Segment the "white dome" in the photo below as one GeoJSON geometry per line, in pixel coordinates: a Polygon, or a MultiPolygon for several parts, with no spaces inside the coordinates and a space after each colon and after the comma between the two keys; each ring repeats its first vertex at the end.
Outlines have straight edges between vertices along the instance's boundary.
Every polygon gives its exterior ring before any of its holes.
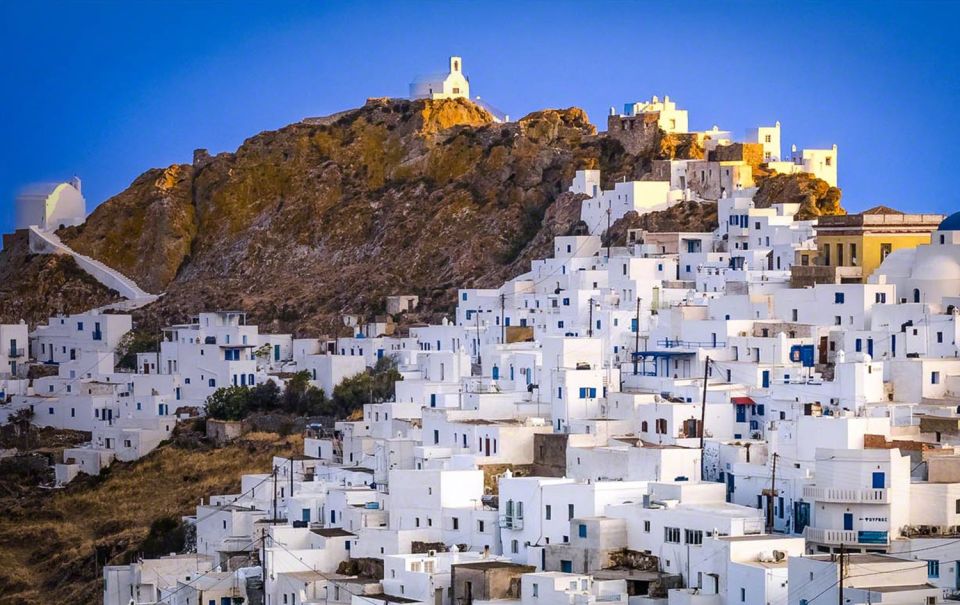
{"type": "Polygon", "coordinates": [[[920,280],[960,280],[960,262],[956,259],[946,255],[940,254],[920,259],[916,265],[912,273],[912,278],[920,280]]]}

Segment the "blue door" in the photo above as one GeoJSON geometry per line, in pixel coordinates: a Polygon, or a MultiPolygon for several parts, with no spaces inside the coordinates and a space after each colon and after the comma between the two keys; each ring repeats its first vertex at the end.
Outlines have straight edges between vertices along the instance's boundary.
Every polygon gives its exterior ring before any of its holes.
{"type": "Polygon", "coordinates": [[[853,530],[853,513],[844,513],[843,520],[843,529],[848,531],[853,530]]]}
{"type": "Polygon", "coordinates": [[[872,472],[872,487],[875,489],[881,489],[885,488],[885,472],[872,472]]]}
{"type": "Polygon", "coordinates": [[[561,560],[561,572],[566,573],[572,573],[572,561],[566,560],[561,560]]]}
{"type": "Polygon", "coordinates": [[[492,376],[493,380],[498,380],[499,378],[499,369],[497,366],[493,366],[492,371],[492,376]]]}
{"type": "Polygon", "coordinates": [[[867,353],[872,356],[873,354],[873,339],[868,337],[867,342],[867,353]]]}
{"type": "Polygon", "coordinates": [[[309,522],[311,517],[311,512],[309,508],[303,508],[301,517],[302,521],[309,522]]]}
{"type": "Polygon", "coordinates": [[[892,335],[891,338],[891,355],[894,356],[896,355],[896,335],[892,335]]]}
{"type": "Polygon", "coordinates": [[[762,374],[762,387],[764,388],[768,388],[770,383],[770,375],[769,370],[764,370],[762,374]]]}

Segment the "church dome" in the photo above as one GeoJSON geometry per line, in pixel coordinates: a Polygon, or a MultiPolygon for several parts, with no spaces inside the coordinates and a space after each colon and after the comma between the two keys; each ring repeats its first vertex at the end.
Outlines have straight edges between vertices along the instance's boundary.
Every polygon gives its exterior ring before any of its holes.
{"type": "Polygon", "coordinates": [[[960,231],[960,212],[956,212],[942,221],[938,227],[937,231],[960,231]]]}
{"type": "Polygon", "coordinates": [[[914,279],[935,281],[956,280],[960,280],[960,263],[953,258],[943,255],[939,255],[922,259],[915,268],[912,275],[914,279]]]}

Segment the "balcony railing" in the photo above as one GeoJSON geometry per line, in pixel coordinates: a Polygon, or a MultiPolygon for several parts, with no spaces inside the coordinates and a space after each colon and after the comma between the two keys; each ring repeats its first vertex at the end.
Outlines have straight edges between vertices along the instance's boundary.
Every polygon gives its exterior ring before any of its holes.
{"type": "Polygon", "coordinates": [[[804,530],[804,538],[809,541],[822,544],[835,545],[889,545],[889,535],[887,531],[839,530],[835,529],[817,528],[808,526],[804,530]]]}
{"type": "Polygon", "coordinates": [[[659,347],[668,349],[677,348],[691,349],[702,348],[724,348],[726,345],[725,341],[718,340],[714,341],[694,341],[679,339],[660,339],[656,342],[659,347]]]}
{"type": "Polygon", "coordinates": [[[887,489],[869,489],[805,486],[803,489],[803,495],[805,499],[827,502],[848,503],[879,503],[881,504],[889,502],[889,495],[887,489]]]}
{"type": "Polygon", "coordinates": [[[25,357],[25,348],[19,348],[11,347],[8,351],[8,357],[13,358],[25,357]]]}
{"type": "Polygon", "coordinates": [[[499,517],[499,528],[519,530],[523,528],[523,518],[515,515],[507,515],[499,517]]]}

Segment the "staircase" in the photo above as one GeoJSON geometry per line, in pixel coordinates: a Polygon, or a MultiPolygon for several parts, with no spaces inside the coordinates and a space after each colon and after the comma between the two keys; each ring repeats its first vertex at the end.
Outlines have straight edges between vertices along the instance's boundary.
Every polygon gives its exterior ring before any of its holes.
{"type": "Polygon", "coordinates": [[[126,300],[102,307],[98,310],[117,310],[128,311],[142,307],[157,300],[158,296],[142,290],[135,282],[118,271],[90,257],[80,254],[65,244],[61,240],[55,233],[42,230],[36,226],[30,226],[29,231],[30,251],[35,253],[71,255],[82,269],[106,287],[116,291],[122,297],[126,300]]]}

